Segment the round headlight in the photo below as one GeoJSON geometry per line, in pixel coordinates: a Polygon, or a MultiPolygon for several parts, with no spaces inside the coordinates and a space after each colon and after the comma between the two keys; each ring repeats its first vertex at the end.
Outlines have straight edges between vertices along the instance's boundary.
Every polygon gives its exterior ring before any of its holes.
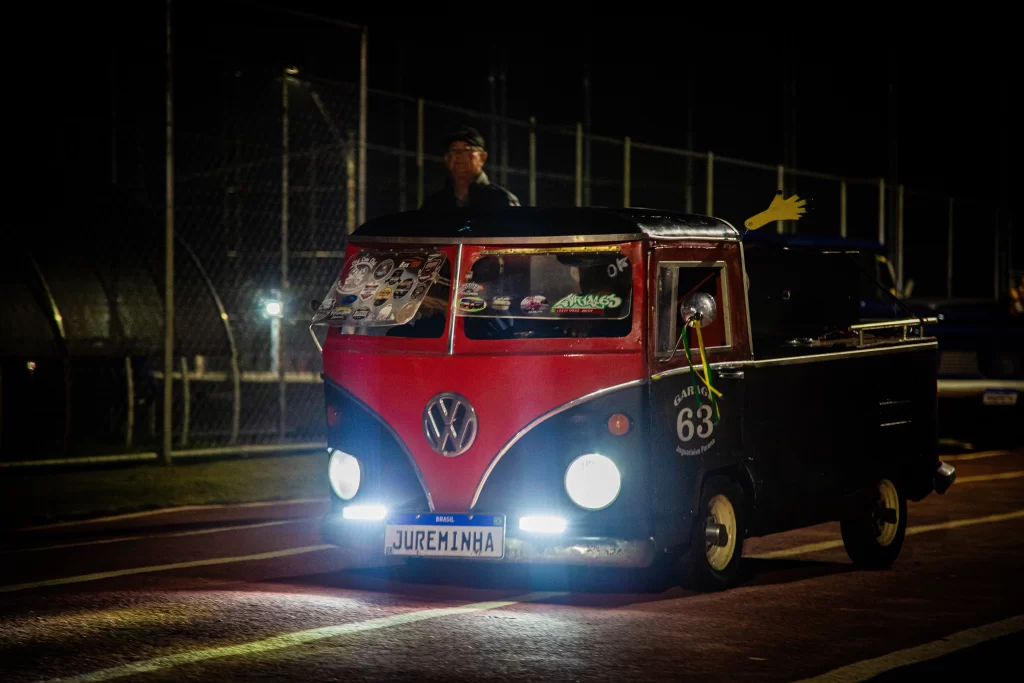
{"type": "Polygon", "coordinates": [[[329,459],[328,473],[330,484],[334,492],[343,500],[349,500],[355,496],[360,485],[361,475],[359,463],[354,456],[339,450],[334,450],[329,459]]]}
{"type": "Polygon", "coordinates": [[[576,458],[567,468],[565,478],[565,486],[567,493],[574,503],[581,507],[592,510],[604,509],[615,500],[621,488],[621,477],[618,469],[612,460],[600,454],[585,454],[576,458]]]}

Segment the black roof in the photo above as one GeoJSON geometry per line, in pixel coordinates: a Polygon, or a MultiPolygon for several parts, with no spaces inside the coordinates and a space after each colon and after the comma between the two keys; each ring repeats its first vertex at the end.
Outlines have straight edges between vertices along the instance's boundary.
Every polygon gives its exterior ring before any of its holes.
{"type": "Polygon", "coordinates": [[[476,212],[467,210],[447,212],[410,211],[385,215],[369,220],[353,232],[349,239],[355,242],[394,241],[470,242],[474,243],[522,238],[552,241],[592,241],[652,238],[673,239],[685,238],[736,239],[740,235],[732,225],[721,219],[700,215],[647,209],[511,207],[500,211],[476,212]]]}

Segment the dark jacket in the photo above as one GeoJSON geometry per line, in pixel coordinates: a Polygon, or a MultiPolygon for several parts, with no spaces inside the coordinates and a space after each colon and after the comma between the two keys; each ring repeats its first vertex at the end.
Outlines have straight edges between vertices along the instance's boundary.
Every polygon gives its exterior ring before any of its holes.
{"type": "MultiPolygon", "coordinates": [[[[521,206],[517,197],[506,189],[490,182],[485,172],[481,173],[469,187],[468,208],[489,210],[521,206]]],[[[451,179],[449,178],[443,188],[425,198],[420,210],[453,210],[460,208],[457,204],[451,179]]]]}

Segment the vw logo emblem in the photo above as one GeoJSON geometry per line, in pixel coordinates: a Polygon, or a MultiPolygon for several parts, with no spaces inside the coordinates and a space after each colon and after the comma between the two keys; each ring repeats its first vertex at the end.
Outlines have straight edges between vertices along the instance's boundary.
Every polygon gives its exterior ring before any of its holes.
{"type": "Polygon", "coordinates": [[[428,401],[423,414],[423,427],[427,441],[435,452],[446,457],[456,457],[466,452],[472,445],[477,435],[478,421],[474,408],[465,398],[456,393],[446,392],[437,395],[428,401]]]}

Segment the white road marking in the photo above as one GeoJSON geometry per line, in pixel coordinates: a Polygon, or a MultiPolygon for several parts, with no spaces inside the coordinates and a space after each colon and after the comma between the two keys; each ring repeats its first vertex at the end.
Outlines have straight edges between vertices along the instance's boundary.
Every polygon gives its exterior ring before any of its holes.
{"type": "Polygon", "coordinates": [[[960,477],[956,479],[956,483],[964,483],[988,481],[999,480],[1012,479],[1024,476],[1024,471],[1015,471],[984,475],[977,475],[965,477],[960,477]]]}
{"type": "Polygon", "coordinates": [[[558,592],[532,593],[502,601],[473,603],[459,607],[439,608],[413,611],[408,613],[358,622],[324,627],[291,633],[242,644],[188,651],[64,678],[52,679],[46,683],[83,683],[109,680],[130,675],[149,672],[226,657],[257,654],[304,644],[320,640],[398,626],[438,618],[501,608],[525,602],[530,602],[565,594],[558,592]]]}
{"type": "Polygon", "coordinates": [[[132,568],[26,583],[0,586],[0,592],[10,592],[34,588],[92,581],[129,575],[164,571],[195,567],[272,559],[338,548],[330,544],[322,544],[241,556],[226,557],[132,568]]]}
{"type": "Polygon", "coordinates": [[[965,461],[1015,454],[1011,451],[1007,450],[994,450],[990,451],[985,451],[974,453],[970,453],[948,456],[940,456],[940,460],[945,461],[965,461]]]}
{"type": "Polygon", "coordinates": [[[301,499],[292,499],[243,503],[190,505],[164,508],[117,515],[70,521],[21,528],[16,530],[20,532],[41,530],[121,520],[156,515],[187,511],[264,507],[312,503],[323,503],[328,502],[329,498],[303,498],[301,499]]]}
{"type": "MultiPolygon", "coordinates": [[[[1024,510],[1019,510],[1014,512],[975,518],[962,519],[933,524],[913,526],[906,529],[907,536],[939,530],[956,528],[980,524],[993,523],[1015,519],[1024,518],[1024,510]]],[[[766,559],[798,555],[836,548],[844,546],[841,539],[797,546],[790,548],[746,556],[757,559],[766,559]]]]}
{"type": "Polygon", "coordinates": [[[173,533],[127,536],[38,547],[31,547],[0,551],[0,555],[29,553],[53,550],[140,540],[160,540],[168,538],[199,535],[298,523],[308,519],[290,519],[241,525],[216,527],[212,528],[173,533]]]}
{"type": "Polygon", "coordinates": [[[958,632],[936,641],[897,651],[872,659],[865,660],[842,667],[811,678],[804,679],[797,683],[858,683],[869,680],[883,673],[902,667],[934,659],[957,651],[1016,633],[1024,630],[1024,615],[1018,615],[1005,620],[958,632]]]}

